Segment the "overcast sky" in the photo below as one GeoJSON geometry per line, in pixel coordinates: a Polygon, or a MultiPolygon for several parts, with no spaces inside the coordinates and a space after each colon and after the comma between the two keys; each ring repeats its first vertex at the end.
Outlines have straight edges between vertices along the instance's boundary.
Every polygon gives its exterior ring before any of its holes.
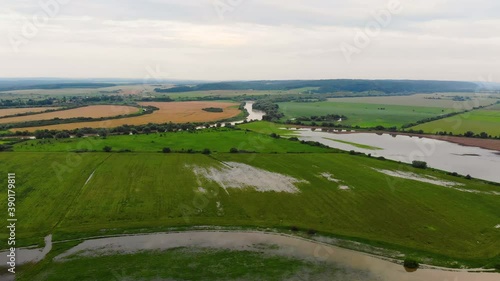
{"type": "Polygon", "coordinates": [[[153,76],[161,78],[217,80],[360,78],[378,79],[383,78],[406,79],[461,80],[475,81],[486,80],[500,82],[500,0],[490,0],[354,0],[167,0],[0,0],[0,77],[108,77],[141,78],[153,76]]]}

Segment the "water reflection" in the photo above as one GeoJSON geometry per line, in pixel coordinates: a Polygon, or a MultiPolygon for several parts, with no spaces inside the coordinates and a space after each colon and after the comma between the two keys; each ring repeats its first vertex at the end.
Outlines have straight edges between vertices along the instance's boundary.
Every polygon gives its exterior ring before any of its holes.
{"type": "Polygon", "coordinates": [[[495,182],[500,182],[500,159],[498,152],[481,148],[462,146],[454,143],[422,137],[412,137],[403,135],[366,133],[340,134],[316,131],[312,131],[308,129],[297,130],[301,140],[316,141],[332,147],[348,151],[353,150],[369,154],[376,157],[382,156],[389,159],[409,163],[415,160],[423,161],[427,162],[430,167],[450,172],[456,172],[463,175],[470,175],[476,178],[487,180],[495,182]],[[358,145],[370,146],[380,148],[380,150],[369,149],[358,145]],[[344,143],[349,142],[354,144],[344,143]]]}

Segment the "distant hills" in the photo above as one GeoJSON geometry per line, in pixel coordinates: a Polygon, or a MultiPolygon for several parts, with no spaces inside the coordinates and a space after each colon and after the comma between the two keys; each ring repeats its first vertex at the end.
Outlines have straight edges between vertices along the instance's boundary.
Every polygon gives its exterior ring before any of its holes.
{"type": "Polygon", "coordinates": [[[298,80],[276,81],[248,81],[228,82],[208,83],[196,85],[180,85],[176,87],[167,89],[156,89],[157,92],[168,93],[173,93],[195,91],[228,90],[289,90],[309,87],[314,88],[311,92],[316,93],[328,93],[345,91],[346,92],[359,92],[376,91],[388,94],[402,94],[444,92],[473,92],[481,89],[482,85],[472,82],[438,81],[410,80],[358,80],[338,79],[336,80],[298,80]]]}
{"type": "Polygon", "coordinates": [[[500,83],[483,83],[448,81],[414,80],[368,80],[346,79],[324,80],[276,80],[242,81],[212,82],[168,80],[152,81],[141,79],[119,79],[115,78],[103,79],[70,79],[48,78],[20,78],[16,79],[6,78],[0,78],[0,91],[6,91],[36,89],[90,88],[102,88],[130,84],[172,84],[177,86],[170,88],[158,88],[154,91],[161,93],[173,93],[199,91],[232,90],[284,90],[282,91],[304,88],[312,88],[310,93],[359,92],[366,92],[370,91],[381,92],[390,95],[401,95],[417,93],[450,92],[472,92],[482,90],[500,90],[500,83]]]}

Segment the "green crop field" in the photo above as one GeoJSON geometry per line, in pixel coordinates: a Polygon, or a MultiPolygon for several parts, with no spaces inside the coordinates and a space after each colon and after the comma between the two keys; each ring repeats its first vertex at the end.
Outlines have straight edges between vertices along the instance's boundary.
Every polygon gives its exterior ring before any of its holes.
{"type": "Polygon", "coordinates": [[[419,125],[411,128],[415,130],[422,130],[427,133],[433,133],[441,131],[451,132],[455,134],[463,134],[469,131],[471,131],[477,134],[485,132],[493,136],[500,136],[500,105],[496,105],[485,109],[480,109],[443,119],[419,125]]]}
{"type": "Polygon", "coordinates": [[[244,129],[256,132],[262,134],[269,135],[273,133],[283,136],[290,136],[296,134],[291,130],[289,130],[290,126],[290,125],[279,124],[265,121],[258,121],[256,122],[252,122],[243,124],[239,124],[238,127],[244,129]]]}
{"type": "Polygon", "coordinates": [[[442,108],[416,106],[386,105],[366,103],[358,103],[336,102],[332,102],[299,103],[295,102],[279,103],[280,110],[285,116],[283,120],[301,117],[319,116],[323,115],[332,114],[345,115],[348,119],[340,123],[343,124],[364,127],[374,127],[379,126],[390,127],[395,126],[399,127],[406,124],[452,112],[454,110],[442,108]]]}
{"type": "Polygon", "coordinates": [[[433,94],[417,94],[405,96],[390,96],[368,97],[332,98],[328,100],[332,102],[355,103],[366,103],[384,105],[384,104],[391,105],[416,106],[458,109],[471,109],[474,107],[491,105],[495,103],[498,99],[491,98],[489,94],[471,93],[435,93],[433,94]],[[456,99],[458,96],[466,99],[462,101],[456,99]]]}
{"type": "MultiPolygon", "coordinates": [[[[240,154],[220,153],[212,155],[191,154],[129,153],[103,153],[10,152],[0,154],[0,174],[16,171],[17,180],[17,217],[23,218],[17,230],[19,246],[40,243],[45,235],[53,234],[55,241],[103,235],[166,230],[174,226],[214,226],[259,227],[313,229],[327,235],[334,235],[370,244],[430,258],[429,262],[440,263],[457,260],[475,266],[484,266],[500,256],[500,233],[494,226],[498,224],[500,209],[500,196],[490,193],[500,188],[479,181],[447,176],[443,172],[418,170],[406,165],[343,153],[277,154],[240,154]],[[236,167],[233,163],[243,163],[254,168],[235,171],[233,177],[249,184],[269,176],[269,171],[296,179],[297,193],[276,192],[272,191],[260,192],[253,188],[225,188],[213,179],[201,177],[194,171],[212,168],[221,171],[236,167]],[[387,176],[373,169],[402,170],[464,184],[461,188],[475,190],[476,194],[412,180],[398,179],[387,176]],[[334,182],[324,177],[323,173],[332,174],[338,182],[334,182]]],[[[6,231],[0,234],[1,241],[6,241],[6,231]]],[[[1,201],[0,208],[6,209],[6,201],[1,201]]],[[[5,228],[5,220],[0,227],[5,228]]]]}
{"type": "Polygon", "coordinates": [[[250,131],[220,128],[193,132],[161,133],[154,133],[147,135],[143,134],[139,135],[109,136],[105,139],[98,137],[91,137],[78,139],[42,140],[31,140],[18,144],[14,146],[14,151],[34,152],[35,151],[55,152],[74,151],[85,149],[89,151],[102,151],[105,146],[109,146],[115,151],[119,151],[128,150],[138,152],[160,152],[163,148],[167,147],[174,151],[179,152],[185,151],[192,149],[199,152],[207,148],[214,152],[229,152],[231,148],[235,148],[250,152],[259,152],[268,153],[275,152],[279,153],[288,152],[327,152],[332,150],[326,148],[314,147],[283,139],[275,139],[267,135],[255,133],[250,131]]]}
{"type": "Polygon", "coordinates": [[[325,139],[337,142],[351,145],[355,147],[370,150],[382,150],[382,148],[366,145],[352,142],[341,140],[330,138],[325,138],[325,139]]]}

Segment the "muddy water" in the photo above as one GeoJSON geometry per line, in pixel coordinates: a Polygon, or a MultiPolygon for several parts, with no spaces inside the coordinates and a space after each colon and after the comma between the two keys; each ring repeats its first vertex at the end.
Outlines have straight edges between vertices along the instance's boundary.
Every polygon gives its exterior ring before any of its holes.
{"type": "Polygon", "coordinates": [[[500,183],[500,156],[495,151],[474,147],[468,147],[444,141],[425,138],[386,134],[380,135],[373,133],[365,133],[343,134],[314,131],[307,129],[296,130],[302,140],[308,140],[317,141],[332,147],[348,151],[353,150],[365,153],[371,153],[374,157],[382,156],[389,159],[409,163],[415,160],[426,161],[430,167],[451,172],[456,172],[463,175],[469,174],[473,177],[500,183]],[[360,148],[347,144],[336,142],[325,138],[335,139],[382,148],[382,150],[372,150],[360,148]]]}
{"type": "MultiPolygon", "coordinates": [[[[258,110],[254,110],[253,107],[254,102],[252,101],[246,101],[245,109],[248,111],[249,115],[246,119],[246,121],[261,120],[262,120],[264,115],[265,115],[265,112],[258,110]]],[[[239,124],[244,122],[243,119],[242,121],[235,122],[232,124],[239,124]]]]}
{"type": "MultiPolygon", "coordinates": [[[[258,121],[262,120],[264,115],[265,115],[265,112],[258,110],[254,110],[253,107],[254,102],[252,101],[248,101],[244,102],[246,103],[244,107],[247,111],[250,114],[245,119],[240,121],[230,122],[230,124],[234,125],[243,123],[246,121],[253,121],[257,120],[258,121]]],[[[213,123],[215,124],[210,124],[211,127],[216,127],[218,123],[213,123]]],[[[205,129],[204,125],[199,127],[196,128],[198,129],[205,129]]],[[[222,123],[222,127],[224,127],[226,123],[222,123]]]]}
{"type": "MultiPolygon", "coordinates": [[[[16,265],[20,265],[31,262],[35,262],[35,263],[40,261],[49,253],[52,248],[52,235],[48,235],[50,236],[45,237],[45,247],[41,249],[36,249],[26,248],[16,249],[16,265]]],[[[0,263],[3,267],[9,261],[9,257],[6,256],[10,254],[9,252],[0,252],[0,263]]],[[[0,280],[4,280],[1,277],[0,280]]]]}
{"type": "Polygon", "coordinates": [[[500,281],[500,274],[494,273],[471,273],[463,271],[451,271],[435,269],[422,269],[409,273],[400,265],[362,253],[289,236],[258,232],[230,232],[200,231],[194,232],[142,235],[88,240],[80,244],[55,258],[60,261],[73,254],[86,256],[101,255],[110,255],[118,253],[132,253],[145,250],[165,250],[180,247],[196,247],[267,252],[273,254],[293,257],[310,261],[316,261],[330,263],[341,268],[346,272],[355,272],[357,276],[363,276],[362,279],[357,278],[348,280],[356,280],[413,281],[442,281],[446,280],[489,281],[500,281]],[[276,245],[280,247],[266,247],[265,245],[276,245]]]}

